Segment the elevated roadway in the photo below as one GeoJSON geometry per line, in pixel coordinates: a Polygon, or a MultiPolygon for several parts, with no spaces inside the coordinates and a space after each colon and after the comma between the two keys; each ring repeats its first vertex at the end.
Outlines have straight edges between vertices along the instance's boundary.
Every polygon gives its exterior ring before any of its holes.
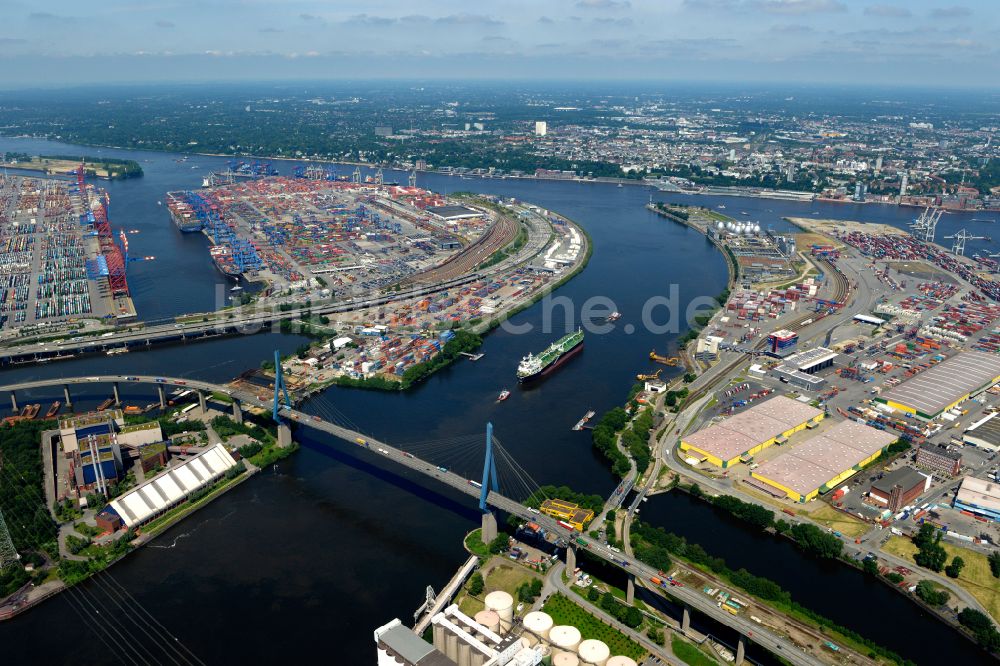
{"type": "MultiPolygon", "coordinates": [[[[294,409],[283,407],[279,410],[282,417],[301,426],[320,431],[383,456],[404,467],[414,470],[478,501],[481,492],[479,483],[379,440],[294,409]]],[[[549,532],[558,536],[559,544],[567,548],[568,569],[575,567],[576,549],[580,548],[634,576],[647,580],[660,575],[658,571],[629,555],[614,551],[606,546],[580,537],[579,533],[565,528],[555,520],[495,491],[487,494],[487,503],[492,507],[527,521],[535,522],[549,532]]],[[[796,666],[811,666],[822,662],[803,652],[787,639],[760,626],[741,616],[735,616],[717,606],[713,600],[702,593],[686,587],[671,587],[667,590],[650,585],[657,592],[699,612],[722,624],[737,630],[740,634],[796,666]]],[[[251,406],[272,411],[273,400],[263,400],[254,394],[199,380],[141,375],[99,375],[94,376],[30,381],[0,386],[0,390],[14,393],[33,389],[96,383],[125,384],[150,384],[160,386],[184,387],[207,392],[222,392],[237,400],[237,406],[251,406]]],[[[279,428],[288,428],[283,423],[279,428]]]]}

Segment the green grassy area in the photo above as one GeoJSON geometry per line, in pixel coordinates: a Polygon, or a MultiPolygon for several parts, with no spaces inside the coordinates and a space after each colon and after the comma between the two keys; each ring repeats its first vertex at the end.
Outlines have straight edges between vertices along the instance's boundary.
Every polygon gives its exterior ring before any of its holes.
{"type": "Polygon", "coordinates": [[[465,539],[465,546],[467,550],[476,555],[482,560],[487,560],[490,556],[488,544],[483,544],[481,537],[481,529],[476,529],[469,533],[465,539]]]}
{"type": "MultiPolygon", "coordinates": [[[[1000,621],[1000,580],[992,576],[987,557],[983,554],[942,541],[942,545],[947,553],[949,562],[957,555],[966,563],[956,580],[957,584],[969,591],[996,621],[1000,621]]],[[[906,537],[893,536],[882,548],[885,552],[902,557],[912,562],[913,556],[917,551],[917,547],[906,537]]]]}
{"type": "Polygon", "coordinates": [[[596,639],[605,642],[609,647],[612,654],[619,654],[628,656],[637,661],[641,661],[647,653],[639,644],[625,636],[616,629],[605,624],[597,618],[578,606],[571,600],[561,594],[556,594],[549,598],[541,609],[551,616],[556,625],[569,625],[574,626],[580,630],[583,639],[596,639]]]}
{"type": "Polygon", "coordinates": [[[707,655],[694,645],[688,642],[676,635],[671,635],[671,650],[675,656],[690,666],[716,666],[718,662],[707,655]]]}
{"type": "Polygon", "coordinates": [[[830,528],[852,538],[862,536],[872,527],[867,523],[837,510],[825,503],[819,502],[817,508],[808,513],[810,519],[817,523],[830,528]]]}

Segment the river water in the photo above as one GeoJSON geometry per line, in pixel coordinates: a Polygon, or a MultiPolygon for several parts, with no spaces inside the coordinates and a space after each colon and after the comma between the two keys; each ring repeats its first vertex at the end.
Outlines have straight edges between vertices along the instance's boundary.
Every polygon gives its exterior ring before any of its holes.
{"type": "MultiPolygon", "coordinates": [[[[303,451],[228,493],[111,570],[112,575],[206,663],[269,663],[320,657],[338,664],[368,664],[373,657],[371,630],[396,616],[407,622],[428,584],[440,589],[463,558],[461,535],[478,525],[477,511],[465,499],[351,446],[299,432],[303,451]]],[[[860,219],[904,226],[915,215],[914,209],[661,194],[644,187],[526,180],[463,179],[420,173],[417,185],[444,192],[467,190],[515,197],[564,214],[587,229],[596,248],[588,268],[557,292],[579,306],[592,295],[607,296],[624,315],[613,333],[587,336],[585,351],[545,382],[498,405],[493,401],[501,387],[515,387],[514,370],[522,354],[540,350],[574,323],[556,317],[558,325],[544,331],[543,302],[512,318],[512,323],[534,325],[533,331],[517,335],[498,328],[485,339],[481,361],[457,363],[404,395],[331,389],[304,406],[306,411],[342,413],[364,431],[391,442],[434,440],[482,432],[487,421],[494,422],[496,436],[535,480],[606,495],[616,482],[592,450],[587,435],[569,429],[588,408],[601,412],[621,403],[637,372],[647,370],[649,349],[672,352],[677,334],[654,334],[638,324],[644,303],[676,286],[681,308],[696,297],[717,295],[726,285],[725,261],[700,234],[644,210],[648,198],[715,206],[780,229],[785,215],[860,219]]],[[[723,539],[733,551],[717,551],[731,564],[774,578],[802,602],[918,661],[936,663],[949,656],[976,660],[978,652],[916,607],[844,569],[810,561],[775,544],[765,544],[733,522],[672,498],[655,498],[643,517],[714,549],[709,537],[723,539]],[[834,590],[795,583],[791,574],[834,580],[834,590]],[[875,600],[868,616],[839,612],[875,600]],[[893,611],[878,615],[884,601],[893,611]]],[[[114,227],[139,230],[129,237],[132,256],[156,255],[156,261],[132,263],[128,277],[140,318],[148,320],[217,307],[220,279],[210,262],[203,237],[177,233],[160,201],[168,190],[197,188],[207,171],[224,168],[226,159],[106,149],[99,154],[138,160],[146,173],[142,179],[103,183],[111,196],[111,217],[114,227]]],[[[223,382],[269,357],[274,347],[288,353],[303,342],[296,337],[265,334],[111,357],[95,357],[3,371],[0,382],[107,372],[175,375],[223,382]]],[[[0,639],[11,663],[117,663],[65,599],[58,598],[0,627],[0,639]]],[[[0,138],[0,151],[92,155],[99,150],[39,140],[0,138]]],[[[90,407],[107,396],[99,389],[74,397],[79,407],[90,407]]],[[[478,462],[466,460],[460,470],[475,478],[478,462]]],[[[291,163],[275,162],[282,174],[291,173],[291,163]]],[[[405,181],[406,173],[387,172],[385,177],[405,181]]],[[[130,403],[154,400],[148,396],[129,396],[130,403]]],[[[62,396],[37,394],[38,402],[62,396]]],[[[953,215],[941,223],[959,225],[953,215]]]]}

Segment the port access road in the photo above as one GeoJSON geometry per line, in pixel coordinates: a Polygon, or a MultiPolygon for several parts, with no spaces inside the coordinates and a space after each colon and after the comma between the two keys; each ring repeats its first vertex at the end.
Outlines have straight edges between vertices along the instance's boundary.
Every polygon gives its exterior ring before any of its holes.
{"type": "MultiPolygon", "coordinates": [[[[290,422],[329,434],[344,441],[371,451],[478,500],[481,492],[478,482],[463,477],[403,450],[359,432],[345,428],[297,410],[282,406],[278,413],[286,420],[279,428],[290,422]]],[[[654,588],[658,594],[669,597],[731,628],[794,666],[814,666],[823,662],[801,650],[786,638],[761,627],[747,619],[723,610],[701,592],[685,587],[672,587],[668,590],[654,588]]],[[[535,522],[547,531],[558,536],[560,544],[567,549],[567,558],[575,559],[575,549],[580,548],[638,578],[647,580],[660,575],[658,571],[629,555],[614,551],[604,545],[581,538],[578,532],[564,528],[556,520],[495,491],[489,491],[486,500],[488,505],[526,521],[535,522]]],[[[178,378],[148,376],[102,375],[30,381],[0,386],[0,391],[14,392],[41,388],[106,383],[123,385],[144,384],[189,388],[207,392],[223,392],[239,402],[241,408],[255,407],[271,412],[274,400],[261,398],[251,393],[208,382],[178,378]]]]}

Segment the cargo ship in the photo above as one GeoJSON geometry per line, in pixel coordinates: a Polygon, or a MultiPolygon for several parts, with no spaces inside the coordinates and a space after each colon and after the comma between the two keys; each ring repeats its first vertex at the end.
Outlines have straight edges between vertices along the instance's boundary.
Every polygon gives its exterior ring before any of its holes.
{"type": "Polygon", "coordinates": [[[188,233],[201,231],[203,227],[202,220],[198,218],[190,204],[175,193],[168,193],[168,197],[167,206],[171,219],[180,231],[188,233]]]}
{"type": "Polygon", "coordinates": [[[584,335],[582,328],[563,337],[551,345],[538,355],[529,354],[522,358],[517,370],[517,377],[520,382],[525,382],[549,374],[557,368],[572,356],[582,349],[584,335]]]}
{"type": "Polygon", "coordinates": [[[241,273],[234,259],[231,246],[226,245],[217,245],[210,248],[210,255],[217,269],[224,275],[233,279],[238,279],[241,273]]]}

